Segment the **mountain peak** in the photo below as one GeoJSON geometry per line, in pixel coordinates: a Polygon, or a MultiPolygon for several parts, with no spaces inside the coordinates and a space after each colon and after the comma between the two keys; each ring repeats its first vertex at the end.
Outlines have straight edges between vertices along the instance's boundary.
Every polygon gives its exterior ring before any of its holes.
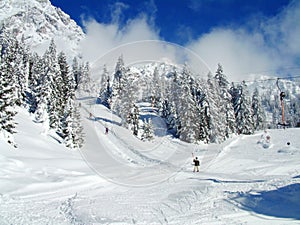
{"type": "Polygon", "coordinates": [[[78,54],[79,42],[84,36],[82,29],[66,14],[60,9],[52,5],[49,0],[1,0],[0,7],[0,29],[4,28],[14,34],[19,40],[24,36],[25,43],[29,45],[31,49],[39,53],[43,53],[48,46],[51,39],[54,39],[55,43],[57,44],[58,50],[66,52],[69,56],[74,56],[78,54]]]}

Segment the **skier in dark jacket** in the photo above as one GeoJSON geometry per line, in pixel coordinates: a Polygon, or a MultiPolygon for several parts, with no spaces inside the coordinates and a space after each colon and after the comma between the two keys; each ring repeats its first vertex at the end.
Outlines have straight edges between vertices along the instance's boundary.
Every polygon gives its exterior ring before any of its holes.
{"type": "Polygon", "coordinates": [[[197,157],[196,156],[193,160],[194,164],[194,168],[193,172],[199,172],[200,161],[199,161],[197,157]]]}

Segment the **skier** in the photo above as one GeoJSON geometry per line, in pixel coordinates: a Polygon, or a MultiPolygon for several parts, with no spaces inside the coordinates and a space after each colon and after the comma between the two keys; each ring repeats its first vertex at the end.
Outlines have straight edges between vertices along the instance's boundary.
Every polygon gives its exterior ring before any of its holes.
{"type": "Polygon", "coordinates": [[[264,149],[265,148],[269,148],[271,144],[271,137],[268,133],[266,129],[262,135],[261,134],[261,139],[259,143],[261,143],[264,149]]]}
{"type": "Polygon", "coordinates": [[[194,157],[196,158],[193,158],[194,165],[194,169],[193,172],[199,172],[200,160],[199,162],[198,157],[194,157]]]}
{"type": "Polygon", "coordinates": [[[105,129],[105,133],[107,136],[108,132],[108,127],[106,127],[105,129]]]}

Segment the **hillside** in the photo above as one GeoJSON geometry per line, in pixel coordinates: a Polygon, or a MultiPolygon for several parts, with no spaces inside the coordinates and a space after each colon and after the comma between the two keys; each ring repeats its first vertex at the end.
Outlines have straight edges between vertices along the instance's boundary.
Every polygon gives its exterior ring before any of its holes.
{"type": "Polygon", "coordinates": [[[17,119],[19,127],[15,138],[19,149],[14,149],[3,141],[0,141],[0,184],[0,224],[160,224],[287,224],[298,224],[300,220],[299,203],[300,194],[299,179],[299,164],[300,156],[299,129],[269,130],[272,142],[267,150],[259,143],[262,132],[249,136],[235,136],[222,144],[196,145],[181,142],[168,136],[156,137],[153,142],[143,142],[131,135],[129,131],[119,126],[120,120],[101,105],[94,105],[94,98],[81,98],[81,111],[86,139],[86,143],[81,151],[67,149],[59,143],[55,134],[46,134],[42,125],[33,123],[26,111],[20,110],[17,119]],[[201,159],[200,173],[192,173],[191,156],[192,152],[201,159]],[[105,126],[109,126],[109,134],[105,135],[105,126]],[[92,117],[88,117],[91,111],[92,117]]]}

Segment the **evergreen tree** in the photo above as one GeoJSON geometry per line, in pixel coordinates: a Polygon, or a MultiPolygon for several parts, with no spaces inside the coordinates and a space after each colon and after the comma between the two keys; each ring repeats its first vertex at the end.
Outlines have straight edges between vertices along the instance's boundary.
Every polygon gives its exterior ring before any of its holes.
{"type": "Polygon", "coordinates": [[[147,140],[149,141],[153,139],[153,137],[154,131],[152,121],[150,117],[147,122],[146,118],[145,120],[144,118],[143,131],[142,137],[141,135],[142,140],[147,140]]]}
{"type": "Polygon", "coordinates": [[[261,100],[259,96],[259,93],[257,88],[256,87],[252,97],[252,116],[254,124],[254,129],[257,130],[261,130],[265,129],[266,117],[264,110],[262,106],[261,100]]]}
{"type": "Polygon", "coordinates": [[[206,85],[204,80],[200,80],[196,81],[195,86],[196,110],[195,115],[198,119],[196,121],[196,126],[195,137],[196,141],[202,141],[205,143],[209,143],[210,139],[211,132],[210,131],[211,127],[210,126],[210,120],[209,103],[207,100],[207,95],[205,94],[205,90],[202,89],[208,85],[206,85]]]}
{"type": "Polygon", "coordinates": [[[115,72],[113,76],[113,95],[116,96],[120,94],[120,93],[124,88],[123,84],[122,79],[125,74],[126,70],[124,63],[123,57],[122,55],[120,56],[119,57],[115,67],[115,72]]]}
{"type": "Polygon", "coordinates": [[[151,94],[151,101],[152,107],[157,107],[159,102],[161,98],[161,80],[159,76],[158,68],[156,66],[153,73],[153,76],[151,80],[150,86],[151,94]]]}
{"type": "Polygon", "coordinates": [[[229,138],[231,134],[235,133],[236,132],[234,110],[231,101],[231,96],[229,92],[229,83],[226,76],[223,72],[223,67],[219,64],[218,63],[218,68],[216,72],[215,78],[217,81],[217,87],[220,97],[220,101],[219,108],[221,112],[222,115],[225,115],[224,125],[225,127],[224,131],[225,133],[225,138],[229,138]]]}
{"type": "Polygon", "coordinates": [[[14,77],[13,75],[15,71],[14,68],[14,53],[11,39],[3,33],[0,34],[0,46],[1,50],[0,61],[0,130],[4,135],[7,139],[9,143],[13,143],[12,135],[17,131],[14,130],[16,126],[15,117],[17,113],[16,108],[16,104],[17,100],[16,95],[16,90],[14,77]]]}
{"type": "Polygon", "coordinates": [[[167,97],[169,100],[169,106],[170,115],[167,119],[167,123],[169,124],[170,129],[173,129],[175,134],[175,135],[179,136],[179,132],[181,128],[181,123],[178,111],[179,107],[179,97],[181,93],[181,89],[180,88],[181,82],[176,68],[173,69],[173,74],[170,86],[167,91],[167,97]]]}
{"type": "Polygon", "coordinates": [[[69,67],[67,63],[66,56],[62,51],[58,56],[59,73],[56,80],[57,90],[60,90],[61,95],[58,95],[57,106],[57,110],[58,110],[57,114],[60,122],[57,129],[59,133],[64,140],[66,144],[66,146],[70,148],[81,147],[83,142],[82,129],[80,122],[80,115],[74,101],[75,101],[75,91],[76,83],[73,74],[69,72],[69,67]]]}
{"type": "Polygon", "coordinates": [[[172,102],[171,85],[170,87],[169,81],[166,85],[165,83],[165,92],[164,97],[160,100],[159,107],[159,112],[161,117],[164,118],[167,125],[168,129],[173,129],[175,125],[175,121],[174,116],[175,111],[176,111],[174,106],[172,102]]]}
{"type": "MultiPolygon", "coordinates": [[[[53,40],[52,40],[48,48],[42,58],[38,62],[37,66],[32,68],[32,77],[37,78],[36,86],[34,91],[36,95],[37,107],[35,111],[35,120],[38,122],[51,123],[51,127],[56,127],[58,123],[58,117],[56,114],[57,110],[56,109],[56,103],[57,97],[56,95],[58,92],[54,79],[56,78],[59,72],[58,69],[57,59],[56,52],[56,47],[53,40]]],[[[48,127],[48,125],[45,126],[48,127]]]]}
{"type": "Polygon", "coordinates": [[[17,65],[19,61],[20,63],[18,67],[17,79],[16,79],[18,87],[18,92],[17,94],[19,102],[19,105],[25,105],[26,99],[26,92],[28,89],[28,79],[30,70],[29,65],[29,51],[28,47],[26,47],[24,42],[24,38],[23,36],[20,43],[19,41],[18,54],[19,58],[18,62],[16,62],[17,65]]]}
{"type": "Polygon", "coordinates": [[[226,136],[226,113],[223,108],[223,104],[220,92],[220,89],[218,89],[218,84],[216,79],[210,74],[209,73],[207,83],[208,85],[206,90],[207,100],[209,104],[210,126],[211,131],[210,142],[217,143],[224,141],[226,136]]]}
{"type": "Polygon", "coordinates": [[[69,97],[69,98],[64,109],[64,114],[60,119],[60,123],[59,128],[57,132],[62,138],[64,140],[66,147],[71,148],[78,148],[82,147],[84,141],[83,136],[83,129],[80,122],[80,115],[73,99],[69,97]]]}
{"type": "Polygon", "coordinates": [[[83,91],[89,93],[91,92],[91,84],[90,71],[90,67],[89,62],[87,62],[85,63],[80,66],[79,72],[80,70],[79,75],[78,82],[77,86],[80,91],[83,91]]]}
{"type": "Polygon", "coordinates": [[[205,143],[209,143],[211,138],[211,124],[210,109],[208,101],[206,101],[206,100],[202,102],[201,107],[200,104],[197,108],[197,109],[199,117],[198,128],[199,126],[198,131],[196,134],[196,139],[204,142],[205,143]]]}
{"type": "Polygon", "coordinates": [[[114,76],[114,80],[112,93],[112,108],[115,113],[121,117],[123,126],[127,127],[131,123],[127,120],[129,120],[131,111],[137,100],[138,92],[138,88],[136,74],[131,72],[130,70],[125,68],[122,57],[120,57],[117,62],[114,76]]]}
{"type": "Polygon", "coordinates": [[[29,112],[34,113],[38,110],[38,106],[43,104],[44,103],[46,110],[46,102],[44,102],[48,93],[49,92],[43,92],[45,91],[44,84],[48,83],[46,79],[45,71],[45,67],[44,63],[43,58],[39,57],[35,52],[30,59],[30,63],[31,67],[29,77],[28,86],[30,94],[29,104],[30,102],[29,112]]]}
{"type": "Polygon", "coordinates": [[[44,87],[48,93],[48,94],[45,100],[47,105],[47,111],[49,124],[49,128],[57,129],[62,114],[63,108],[62,100],[61,95],[63,94],[62,85],[59,85],[63,83],[57,56],[56,46],[53,39],[50,44],[43,57],[44,62],[46,67],[45,70],[46,82],[44,87]]]}
{"type": "Polygon", "coordinates": [[[110,108],[110,104],[112,96],[112,92],[110,84],[110,79],[106,66],[104,66],[103,71],[101,78],[100,88],[99,97],[99,102],[109,108],[110,108]]]}
{"type": "Polygon", "coordinates": [[[247,88],[246,83],[243,81],[242,83],[237,85],[237,87],[233,84],[231,88],[232,101],[234,109],[235,115],[237,132],[240,134],[253,134],[254,130],[254,127],[252,115],[251,102],[247,88]]]}
{"type": "Polygon", "coordinates": [[[77,57],[74,57],[72,65],[72,73],[74,78],[75,84],[75,89],[77,90],[78,87],[80,83],[81,79],[81,72],[77,57]]]}
{"type": "Polygon", "coordinates": [[[194,81],[193,82],[191,71],[190,72],[186,65],[183,68],[181,75],[179,78],[180,80],[180,93],[178,97],[177,109],[180,120],[181,127],[178,131],[179,136],[181,140],[191,143],[195,142],[195,136],[196,136],[195,132],[197,128],[196,126],[197,124],[196,122],[198,118],[195,117],[196,107],[196,103],[192,94],[192,92],[194,81]]]}
{"type": "Polygon", "coordinates": [[[127,124],[131,127],[131,131],[132,130],[134,135],[136,136],[138,135],[139,125],[139,111],[138,106],[134,104],[127,118],[127,124]]]}

